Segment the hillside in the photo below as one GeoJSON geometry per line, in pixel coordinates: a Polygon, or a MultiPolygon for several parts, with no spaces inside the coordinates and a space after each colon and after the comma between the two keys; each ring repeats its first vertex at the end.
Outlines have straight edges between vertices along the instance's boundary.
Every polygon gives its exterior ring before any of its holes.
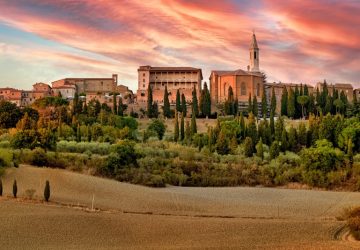
{"type": "Polygon", "coordinates": [[[7,197],[0,200],[0,229],[5,235],[2,239],[2,247],[20,249],[24,247],[69,249],[148,248],[215,248],[280,248],[299,247],[311,249],[316,246],[325,249],[345,249],[360,247],[358,243],[340,241],[334,241],[335,233],[344,224],[335,219],[344,207],[356,204],[360,199],[360,193],[334,192],[261,188],[195,188],[173,187],[158,189],[137,186],[56,169],[36,168],[28,166],[23,166],[18,169],[13,168],[8,170],[3,178],[5,196],[10,195],[13,181],[16,177],[19,189],[18,196],[23,197],[26,189],[35,189],[37,196],[41,197],[45,180],[49,180],[51,187],[51,199],[55,203],[45,204],[16,201],[7,197]],[[68,207],[56,203],[84,205],[90,207],[93,194],[95,198],[95,206],[103,211],[91,213],[68,207]]]}

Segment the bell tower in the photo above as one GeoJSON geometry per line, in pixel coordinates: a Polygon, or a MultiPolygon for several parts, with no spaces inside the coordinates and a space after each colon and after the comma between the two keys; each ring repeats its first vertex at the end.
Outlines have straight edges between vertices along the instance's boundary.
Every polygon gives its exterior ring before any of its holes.
{"type": "Polygon", "coordinates": [[[259,65],[259,49],[256,38],[255,33],[253,33],[252,38],[252,39],[249,50],[250,52],[250,71],[253,72],[260,72],[259,65]]]}

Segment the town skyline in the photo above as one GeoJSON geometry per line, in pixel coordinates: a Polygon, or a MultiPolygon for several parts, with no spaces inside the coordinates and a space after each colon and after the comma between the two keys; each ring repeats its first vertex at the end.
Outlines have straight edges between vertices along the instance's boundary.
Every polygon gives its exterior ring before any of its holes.
{"type": "Polygon", "coordinates": [[[248,51],[250,35],[255,31],[259,44],[261,56],[261,70],[267,74],[269,83],[275,81],[314,84],[325,79],[330,83],[341,82],[352,83],[355,89],[360,87],[360,73],[358,67],[360,32],[357,28],[360,22],[356,16],[360,6],[356,1],[319,1],[315,3],[308,1],[294,1],[290,2],[274,1],[258,1],[250,3],[243,1],[225,1],[220,4],[216,2],[175,0],[173,1],[150,1],[146,3],[139,1],[123,1],[121,5],[110,1],[99,3],[91,1],[58,1],[54,3],[46,1],[17,1],[16,3],[0,1],[0,72],[2,76],[0,87],[30,88],[35,82],[51,82],[61,78],[72,77],[96,77],[115,73],[119,75],[119,83],[127,85],[132,90],[137,90],[137,68],[141,65],[164,66],[186,66],[202,68],[204,77],[204,81],[208,82],[211,70],[246,69],[249,59],[248,51]]]}

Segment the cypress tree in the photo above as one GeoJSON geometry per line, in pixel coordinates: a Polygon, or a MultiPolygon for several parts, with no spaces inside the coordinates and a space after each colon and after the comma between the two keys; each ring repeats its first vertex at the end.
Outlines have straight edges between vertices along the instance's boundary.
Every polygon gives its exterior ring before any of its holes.
{"type": "Polygon", "coordinates": [[[233,107],[234,105],[234,115],[237,116],[239,112],[239,105],[238,98],[235,98],[234,103],[233,107]]]}
{"type": "Polygon", "coordinates": [[[253,111],[252,102],[251,93],[249,93],[248,106],[248,114],[252,113],[253,111]]]}
{"type": "Polygon", "coordinates": [[[228,115],[234,115],[234,97],[232,88],[231,85],[228,89],[228,96],[226,101],[225,102],[225,114],[228,115]]]}
{"type": "Polygon", "coordinates": [[[92,137],[91,139],[92,136],[91,135],[90,125],[87,125],[87,138],[88,142],[91,142],[92,137]]]}
{"type": "Polygon", "coordinates": [[[181,101],[180,93],[179,89],[177,89],[176,96],[176,111],[178,112],[182,112],[181,101]]]}
{"type": "Polygon", "coordinates": [[[256,155],[261,158],[262,161],[264,158],[264,152],[262,139],[261,137],[257,145],[256,146],[256,155]]]}
{"type": "Polygon", "coordinates": [[[0,180],[0,196],[4,195],[3,194],[3,186],[1,178],[0,180]]]}
{"type": "Polygon", "coordinates": [[[256,95],[254,95],[253,99],[253,103],[252,107],[253,109],[253,113],[255,117],[258,117],[258,104],[256,95]]]}
{"type": "Polygon", "coordinates": [[[13,185],[13,197],[16,198],[17,198],[17,191],[18,187],[17,189],[17,184],[16,180],[14,180],[13,185]]]}
{"type": "Polygon", "coordinates": [[[300,87],[300,91],[299,96],[303,96],[304,94],[303,86],[301,82],[300,87]]]}
{"type": "Polygon", "coordinates": [[[153,119],[154,118],[158,118],[159,114],[158,106],[157,102],[153,102],[152,109],[153,114],[152,112],[153,119]]]}
{"type": "Polygon", "coordinates": [[[357,98],[356,92],[354,90],[353,95],[353,116],[357,116],[359,114],[360,110],[360,106],[358,101],[357,98]]]}
{"type": "Polygon", "coordinates": [[[203,106],[204,104],[203,110],[204,108],[204,115],[208,117],[211,115],[211,97],[210,92],[206,83],[205,81],[204,88],[204,102],[203,106]]]}
{"type": "Polygon", "coordinates": [[[240,125],[239,123],[240,127],[240,134],[243,139],[245,136],[245,134],[246,130],[244,117],[242,112],[241,111],[240,118],[240,125]]]}
{"type": "Polygon", "coordinates": [[[296,109],[295,106],[296,98],[295,100],[295,95],[292,89],[290,89],[288,99],[287,113],[290,118],[294,118],[295,116],[296,109]]]}
{"type": "Polygon", "coordinates": [[[124,108],[123,107],[122,97],[120,97],[119,100],[118,111],[117,109],[118,113],[119,116],[123,116],[124,109],[123,111],[124,108]]]}
{"type": "Polygon", "coordinates": [[[195,115],[197,118],[199,114],[199,109],[198,104],[197,93],[195,85],[192,92],[192,112],[196,114],[195,115]]]}
{"type": "Polygon", "coordinates": [[[46,202],[48,202],[50,197],[50,185],[48,180],[47,180],[45,185],[44,192],[44,198],[46,202]]]}
{"type": "Polygon", "coordinates": [[[181,141],[183,141],[185,137],[185,133],[184,122],[184,115],[182,112],[181,116],[181,120],[180,131],[180,137],[181,141]]]}
{"type": "Polygon", "coordinates": [[[353,146],[352,139],[350,138],[348,139],[347,152],[347,156],[349,159],[351,165],[353,162],[353,146]]]}
{"type": "Polygon", "coordinates": [[[183,93],[181,96],[181,103],[182,101],[181,105],[181,109],[184,117],[188,116],[187,115],[187,109],[185,96],[183,93]]]}
{"type": "Polygon", "coordinates": [[[288,149],[294,152],[296,151],[297,145],[297,137],[296,130],[292,125],[291,127],[288,134],[288,149]]]}
{"type": "Polygon", "coordinates": [[[177,142],[179,138],[179,128],[178,117],[178,113],[176,110],[175,114],[175,118],[174,131],[174,141],[177,142]]]}
{"type": "Polygon", "coordinates": [[[315,98],[313,94],[310,94],[309,99],[307,106],[307,110],[308,114],[311,113],[315,114],[316,113],[315,98]]]}
{"type": "Polygon", "coordinates": [[[307,144],[307,132],[305,124],[302,121],[299,126],[298,141],[301,146],[306,146],[307,144]]]}
{"type": "Polygon", "coordinates": [[[163,113],[164,117],[169,118],[171,117],[170,102],[169,103],[168,93],[167,86],[165,86],[164,94],[164,98],[163,113]]]}
{"type": "Polygon", "coordinates": [[[186,121],[185,135],[185,139],[187,142],[188,143],[191,139],[191,135],[190,122],[188,121],[186,121]]]}
{"type": "Polygon", "coordinates": [[[275,125],[275,140],[277,141],[281,141],[281,138],[282,132],[284,128],[284,122],[282,117],[279,117],[276,122],[275,125]]]}
{"type": "Polygon", "coordinates": [[[271,102],[270,113],[273,113],[273,116],[277,115],[276,114],[276,99],[274,87],[273,86],[272,91],[271,102]]]}
{"type": "Polygon", "coordinates": [[[117,112],[117,106],[116,93],[113,93],[113,114],[115,114],[116,116],[117,112]]]}
{"type": "Polygon", "coordinates": [[[270,130],[272,135],[274,135],[275,131],[275,124],[274,119],[274,115],[271,111],[270,116],[270,130]]]}
{"type": "Polygon", "coordinates": [[[288,101],[288,92],[286,86],[284,86],[283,89],[283,91],[281,99],[281,116],[286,116],[288,115],[287,111],[288,101]]]}
{"type": "Polygon", "coordinates": [[[271,144],[269,152],[270,158],[270,159],[274,159],[278,156],[279,156],[280,151],[280,147],[278,141],[275,141],[271,144]]]}
{"type": "Polygon", "coordinates": [[[288,148],[288,143],[287,132],[285,128],[284,127],[282,132],[281,139],[281,149],[284,153],[288,148]]]}
{"type": "Polygon", "coordinates": [[[256,123],[254,115],[251,113],[250,113],[248,118],[247,135],[249,137],[252,139],[253,146],[255,146],[258,137],[256,123]]]}
{"type": "Polygon", "coordinates": [[[252,157],[254,152],[253,149],[254,148],[253,143],[253,139],[252,141],[251,137],[246,137],[244,141],[244,153],[246,157],[252,157]]]}
{"type": "Polygon", "coordinates": [[[309,93],[307,85],[305,83],[304,87],[304,91],[303,95],[308,96],[309,96],[309,93]]]}
{"type": "Polygon", "coordinates": [[[154,117],[153,104],[153,100],[152,89],[149,83],[148,87],[147,96],[147,114],[149,118],[153,118],[154,117]]]}
{"type": "Polygon", "coordinates": [[[262,116],[265,120],[266,119],[268,110],[267,97],[266,99],[265,87],[263,87],[262,100],[261,104],[262,116]]]}
{"type": "Polygon", "coordinates": [[[191,121],[191,136],[192,136],[197,133],[196,117],[194,109],[193,109],[191,121]]]}
{"type": "Polygon", "coordinates": [[[300,95],[299,89],[297,85],[296,85],[294,93],[295,103],[295,109],[294,118],[297,119],[300,117],[301,112],[301,108],[298,102],[297,103],[297,99],[300,95]]]}
{"type": "Polygon", "coordinates": [[[80,125],[78,122],[77,127],[77,133],[76,134],[77,142],[80,142],[81,140],[81,138],[80,125]]]}
{"type": "Polygon", "coordinates": [[[234,154],[236,154],[236,152],[238,145],[237,141],[236,136],[233,136],[230,141],[230,145],[229,145],[231,153],[234,154]]]}

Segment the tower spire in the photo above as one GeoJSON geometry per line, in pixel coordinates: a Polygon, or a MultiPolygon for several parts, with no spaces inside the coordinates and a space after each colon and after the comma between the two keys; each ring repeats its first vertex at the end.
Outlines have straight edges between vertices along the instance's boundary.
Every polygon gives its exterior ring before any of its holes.
{"type": "Polygon", "coordinates": [[[255,72],[260,72],[259,65],[259,49],[254,31],[253,30],[252,38],[249,50],[250,52],[250,71],[255,72]]]}

